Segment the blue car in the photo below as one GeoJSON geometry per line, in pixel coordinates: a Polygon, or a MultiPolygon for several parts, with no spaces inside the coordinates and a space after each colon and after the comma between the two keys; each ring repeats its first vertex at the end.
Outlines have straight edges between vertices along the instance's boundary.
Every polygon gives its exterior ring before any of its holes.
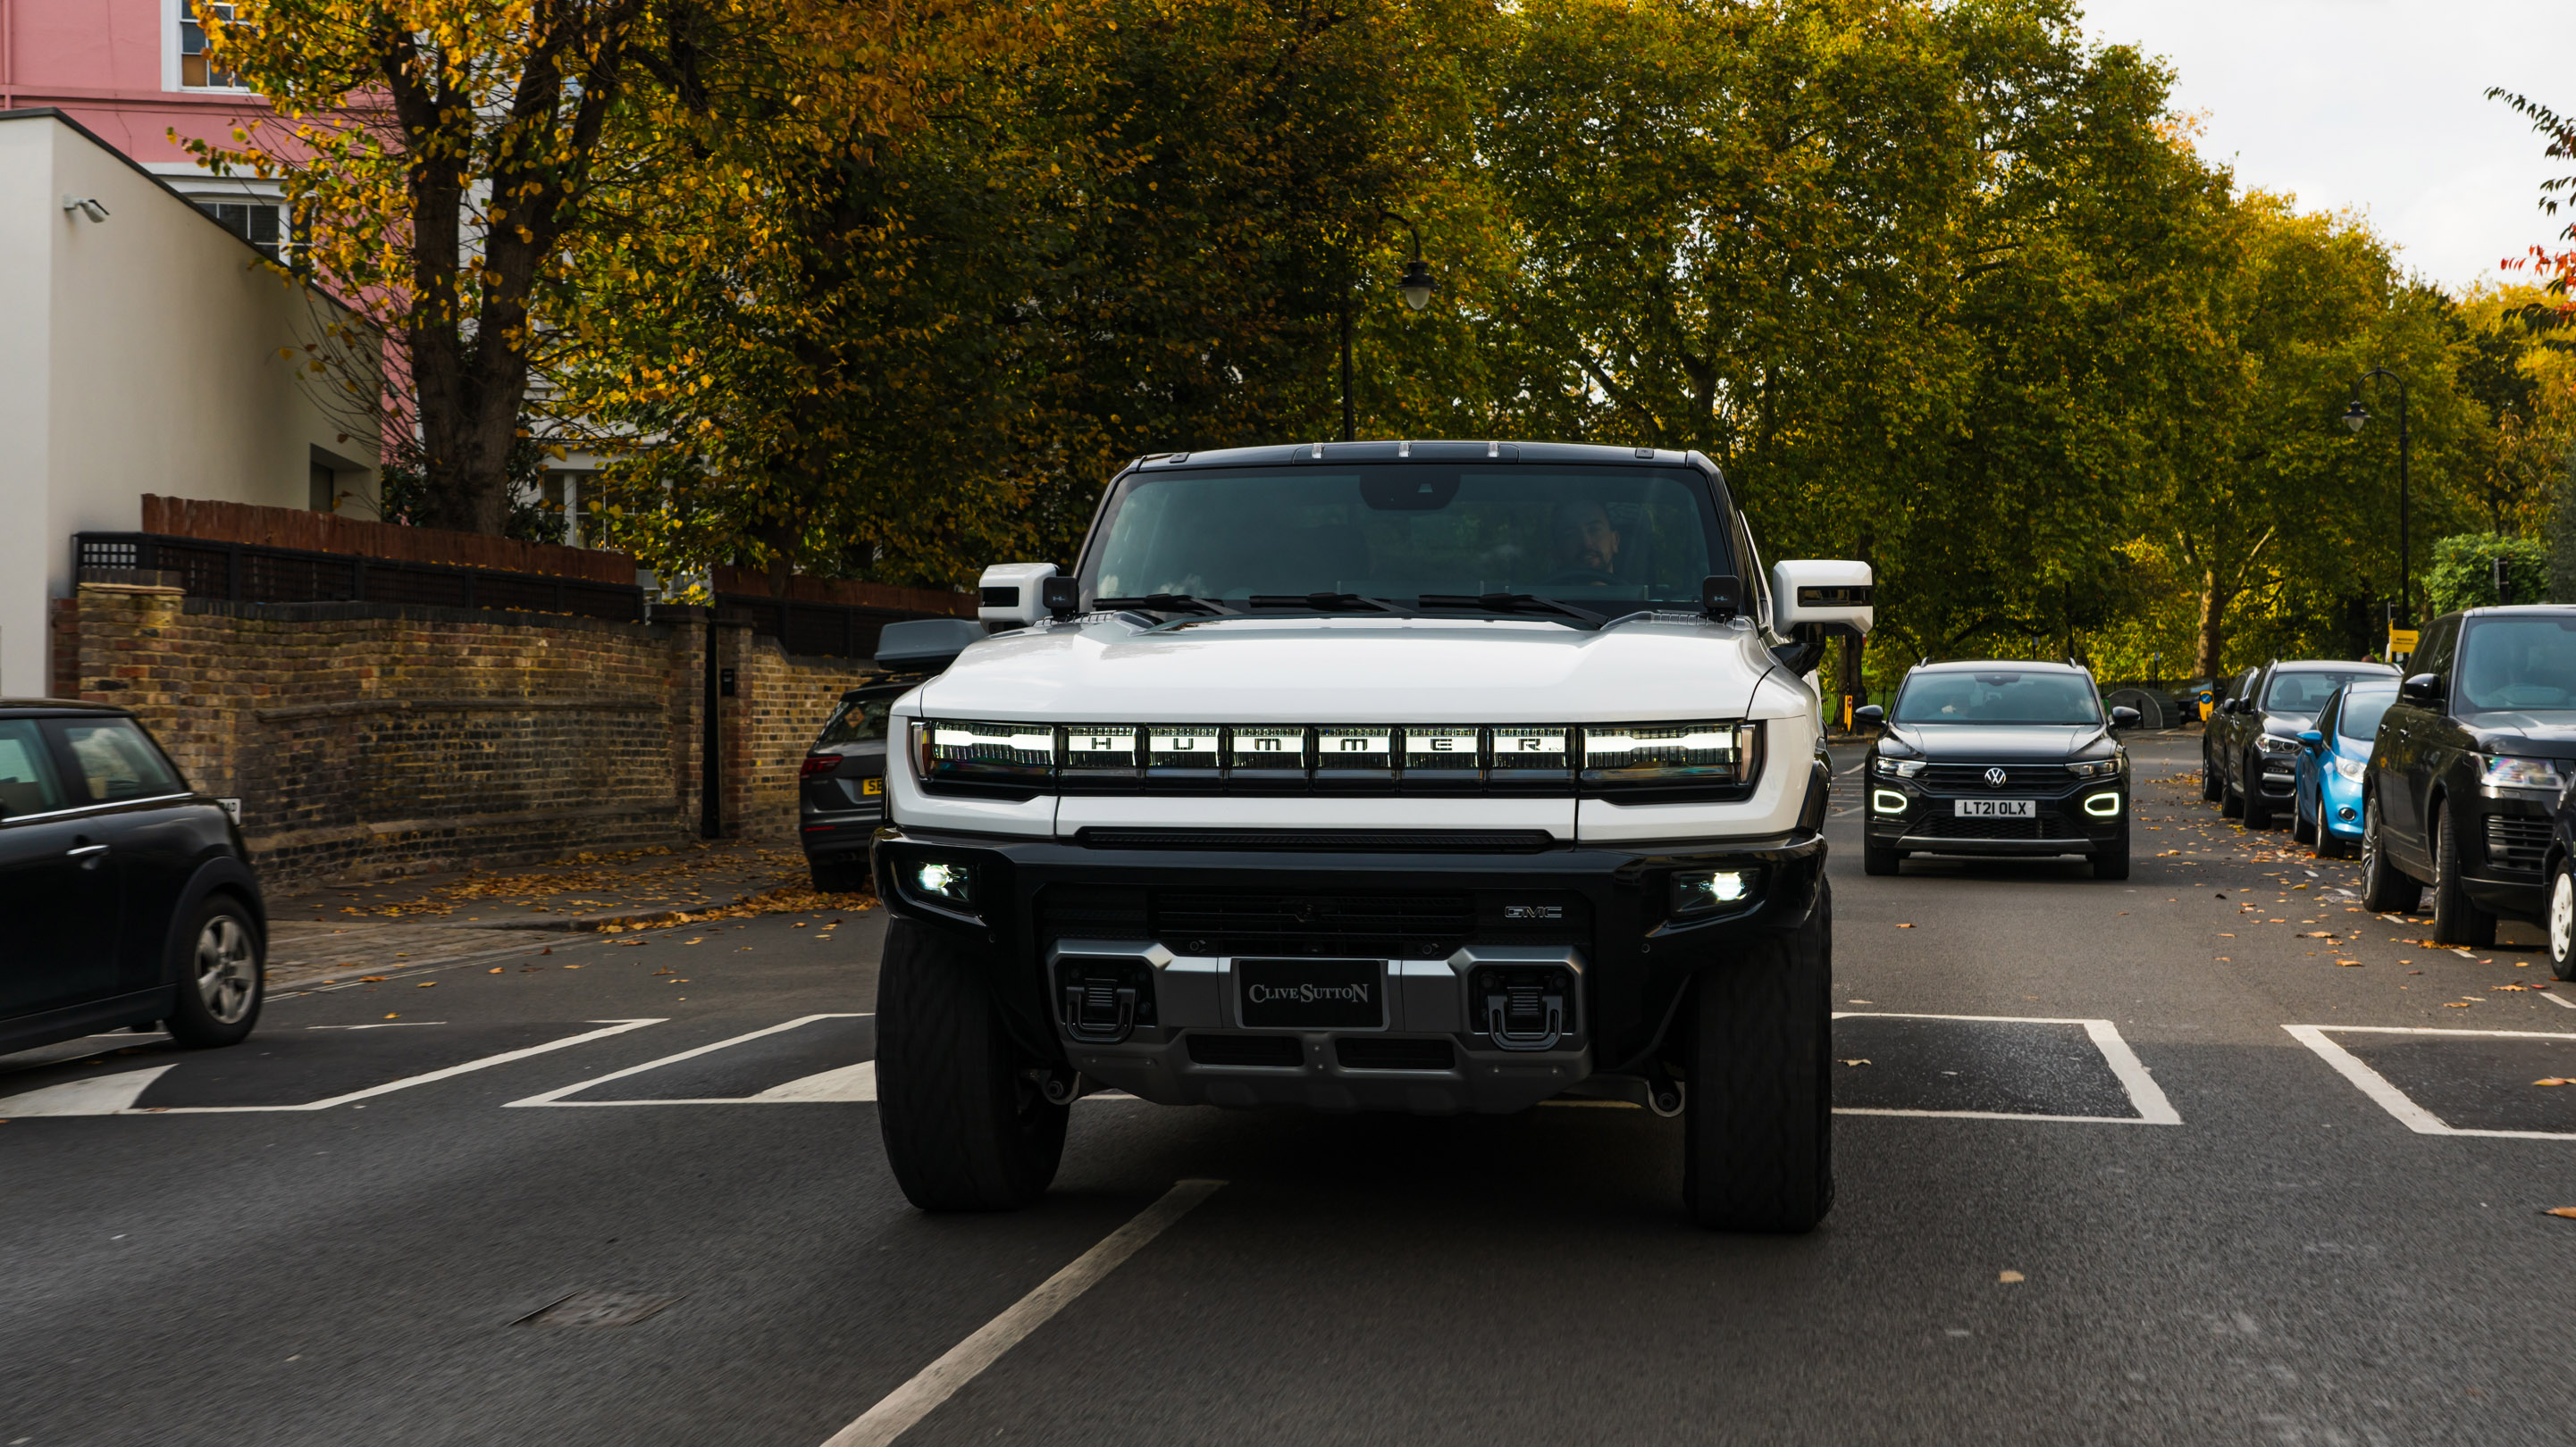
{"type": "Polygon", "coordinates": [[[2357,680],[2337,688],[2318,712],[2312,728],[2301,733],[2293,797],[2293,838],[2312,845],[2320,858],[2358,858],[2365,823],[2363,781],[2381,717],[2398,695],[2397,680],[2357,680]]]}

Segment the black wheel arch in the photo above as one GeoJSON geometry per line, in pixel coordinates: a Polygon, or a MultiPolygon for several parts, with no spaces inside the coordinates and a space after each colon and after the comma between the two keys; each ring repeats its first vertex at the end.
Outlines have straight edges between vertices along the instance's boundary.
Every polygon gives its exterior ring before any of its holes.
{"type": "Polygon", "coordinates": [[[245,863],[233,857],[219,855],[203,862],[179,894],[172,909],[163,951],[164,986],[180,983],[174,973],[188,943],[186,936],[205,902],[220,893],[238,899],[251,918],[265,959],[269,925],[263,895],[255,872],[245,863]]]}

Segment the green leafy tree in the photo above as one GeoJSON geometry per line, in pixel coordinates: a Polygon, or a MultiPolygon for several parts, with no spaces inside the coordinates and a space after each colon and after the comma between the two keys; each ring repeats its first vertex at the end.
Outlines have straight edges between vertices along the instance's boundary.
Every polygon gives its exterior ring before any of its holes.
{"type": "Polygon", "coordinates": [[[2541,539],[2490,533],[2446,536],[2433,543],[2425,584],[2427,617],[2461,609],[2547,601],[2551,585],[2550,547],[2541,539]],[[2495,565],[2504,564],[2505,592],[2499,596],[2495,565]]]}

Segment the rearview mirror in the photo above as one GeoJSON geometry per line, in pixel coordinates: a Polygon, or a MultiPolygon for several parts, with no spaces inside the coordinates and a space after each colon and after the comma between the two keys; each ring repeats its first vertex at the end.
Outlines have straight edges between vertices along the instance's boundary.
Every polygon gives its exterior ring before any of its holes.
{"type": "Polygon", "coordinates": [[[1039,593],[1041,583],[1059,572],[1054,563],[1014,563],[988,566],[980,576],[978,618],[985,624],[1008,628],[1027,627],[1046,615],[1039,593]]]}
{"type": "Polygon", "coordinates": [[[1872,728],[1883,727],[1885,719],[1884,709],[1880,706],[1872,704],[1862,706],[1854,710],[1853,720],[1855,727],[1872,728]]]}
{"type": "Polygon", "coordinates": [[[1803,625],[1815,625],[1820,631],[1844,631],[1866,637],[1874,622],[1873,570],[1866,562],[1838,560],[1786,560],[1773,565],[1773,605],[1775,629],[1784,636],[1796,636],[1803,625]]]}
{"type": "Polygon", "coordinates": [[[2143,715],[2136,708],[2128,706],[2114,706],[2110,711],[2112,728],[2117,729],[2130,729],[2138,727],[2142,723],[2143,715]]]}
{"type": "Polygon", "coordinates": [[[2307,730],[2299,733],[2297,737],[2300,742],[2312,751],[2321,748],[2324,743],[2324,736],[2319,730],[2307,730]]]}
{"type": "Polygon", "coordinates": [[[2409,676],[2401,684],[2401,694],[2407,701],[2429,705],[2438,705],[2442,692],[2442,679],[2440,675],[2427,672],[2409,676]]]}

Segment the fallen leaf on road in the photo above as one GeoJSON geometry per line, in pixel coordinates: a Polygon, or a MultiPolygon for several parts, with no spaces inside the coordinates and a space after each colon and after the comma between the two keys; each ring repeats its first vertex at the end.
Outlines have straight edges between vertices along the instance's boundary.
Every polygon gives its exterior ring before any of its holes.
{"type": "Polygon", "coordinates": [[[551,955],[552,951],[550,946],[544,948],[540,951],[540,955],[551,955]]]}
{"type": "Polygon", "coordinates": [[[435,987],[438,982],[431,981],[429,982],[421,982],[416,985],[417,988],[430,988],[435,987]]]}
{"type": "Polygon", "coordinates": [[[492,967],[486,972],[495,974],[504,972],[503,967],[492,967]]]}
{"type": "Polygon", "coordinates": [[[2444,1008],[2469,1008],[2473,1002],[2463,1001],[2457,1002],[2446,1002],[2444,1008]]]}
{"type": "MultiPolygon", "coordinates": [[[[1872,1064],[1869,1059],[1846,1059],[1841,1062],[1847,1066],[1858,1066],[1872,1064]]],[[[2542,1083],[2551,1084],[2563,1084],[2563,1081],[2540,1082],[2542,1083]]]]}
{"type": "Polygon", "coordinates": [[[567,964],[561,968],[569,970],[576,970],[584,967],[579,964],[567,964]]]}
{"type": "Polygon", "coordinates": [[[360,978],[360,982],[381,982],[387,977],[379,976],[364,976],[360,978]]]}
{"type": "Polygon", "coordinates": [[[2534,1081],[2534,1086],[2551,1087],[2565,1086],[2573,1083],[2569,1079],[2557,1077],[2550,1077],[2534,1081]]]}
{"type": "Polygon", "coordinates": [[[2542,1214],[2571,1219],[2576,1219],[2576,1207],[2546,1208],[2542,1214]]]}
{"type": "Polygon", "coordinates": [[[394,1019],[399,1018],[398,1013],[389,1013],[383,1017],[389,1019],[394,1019]]]}
{"type": "Polygon", "coordinates": [[[1909,929],[1917,927],[1911,923],[1899,923],[1894,927],[1902,929],[1909,929]]]}
{"type": "Polygon", "coordinates": [[[1998,1279],[1999,1283],[2016,1283],[2023,1282],[2026,1278],[2022,1272],[2007,1269],[1999,1272],[1998,1279]]]}
{"type": "Polygon", "coordinates": [[[2363,967],[2363,962],[2350,959],[2339,959],[2334,962],[2339,967],[2363,967]]]}

